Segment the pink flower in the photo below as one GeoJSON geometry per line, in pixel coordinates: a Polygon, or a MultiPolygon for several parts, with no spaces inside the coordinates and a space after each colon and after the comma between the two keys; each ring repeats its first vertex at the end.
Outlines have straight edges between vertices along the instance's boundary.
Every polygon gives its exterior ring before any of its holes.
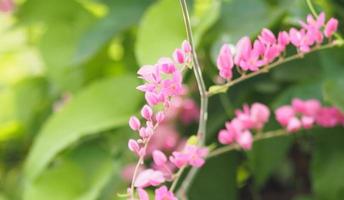
{"type": "Polygon", "coordinates": [[[139,200],[149,200],[149,196],[147,192],[143,189],[142,188],[138,188],[137,190],[139,198],[139,200]]]}
{"type": "Polygon", "coordinates": [[[204,158],[205,158],[208,153],[208,149],[206,148],[199,147],[194,145],[186,145],[186,146],[182,152],[173,152],[172,156],[170,157],[170,161],[174,164],[179,168],[180,168],[188,164],[194,167],[201,167],[205,162],[204,158]]]}
{"type": "Polygon", "coordinates": [[[155,117],[157,122],[158,123],[162,123],[164,121],[165,117],[165,113],[161,111],[157,113],[155,117]]]}
{"type": "Polygon", "coordinates": [[[144,105],[142,109],[141,110],[141,116],[145,118],[145,119],[150,121],[151,120],[153,115],[153,111],[151,107],[147,105],[144,105]]]}
{"type": "Polygon", "coordinates": [[[221,144],[229,144],[233,143],[235,139],[235,135],[234,133],[229,131],[225,129],[224,129],[220,130],[220,131],[218,135],[218,139],[221,144]]]}
{"type": "Polygon", "coordinates": [[[177,199],[172,192],[168,190],[166,186],[163,186],[155,190],[155,200],[177,200],[177,199]]]}
{"type": "Polygon", "coordinates": [[[295,115],[295,113],[292,107],[290,106],[283,106],[281,107],[280,107],[275,111],[276,119],[282,126],[287,126],[289,122],[295,115]]]}
{"type": "Polygon", "coordinates": [[[301,121],[302,125],[305,129],[309,129],[312,128],[315,121],[315,118],[313,117],[306,116],[302,116],[301,121]]]}
{"type": "Polygon", "coordinates": [[[135,131],[139,130],[141,125],[140,126],[140,122],[138,118],[134,116],[130,117],[129,121],[129,125],[131,129],[135,131]]]}
{"type": "Polygon", "coordinates": [[[228,44],[224,44],[221,49],[217,59],[217,66],[220,71],[220,76],[225,79],[231,79],[232,77],[232,69],[234,65],[233,60],[232,54],[230,48],[228,44]]]}
{"type": "Polygon", "coordinates": [[[275,43],[276,43],[276,38],[274,34],[268,29],[264,28],[262,31],[260,36],[258,36],[259,40],[265,44],[267,45],[271,45],[275,43]]]}
{"type": "Polygon", "coordinates": [[[247,130],[243,132],[238,135],[237,134],[236,141],[244,150],[250,150],[252,147],[253,139],[252,135],[250,131],[247,130]]]}
{"type": "Polygon", "coordinates": [[[303,114],[309,116],[315,116],[321,107],[321,105],[319,101],[315,99],[312,99],[304,101],[300,99],[296,98],[295,97],[292,101],[292,106],[295,111],[303,114]]]}
{"type": "Polygon", "coordinates": [[[150,186],[157,186],[164,182],[165,180],[165,179],[162,172],[150,169],[149,169],[142,171],[137,177],[134,183],[134,186],[138,188],[144,188],[150,186]]]}
{"type": "Polygon", "coordinates": [[[255,103],[251,106],[251,110],[250,112],[252,121],[254,122],[254,127],[258,129],[259,129],[263,128],[264,124],[268,121],[270,114],[269,108],[263,104],[259,103],[255,103]]]}
{"type": "Polygon", "coordinates": [[[160,67],[161,71],[167,74],[170,74],[175,72],[176,70],[176,68],[173,62],[170,58],[160,58],[158,62],[158,66],[160,67]]]}
{"type": "MultiPolygon", "coordinates": [[[[281,32],[278,34],[278,44],[283,47],[287,46],[290,42],[288,33],[285,31],[281,32]]],[[[283,49],[284,51],[284,48],[283,49]]]]}
{"type": "Polygon", "coordinates": [[[180,49],[176,49],[173,54],[173,57],[175,61],[176,62],[180,64],[183,64],[185,61],[185,56],[184,52],[180,49]]]}
{"type": "Polygon", "coordinates": [[[152,155],[153,155],[153,159],[154,163],[158,166],[164,165],[167,161],[167,158],[164,153],[158,150],[155,150],[152,155]]]}
{"type": "Polygon", "coordinates": [[[128,146],[129,150],[137,154],[138,155],[140,151],[141,148],[140,147],[138,143],[136,143],[138,142],[132,139],[130,139],[128,143],[128,146]]]}
{"type": "Polygon", "coordinates": [[[288,122],[287,129],[287,131],[293,133],[291,132],[296,132],[300,130],[302,126],[302,125],[299,119],[295,117],[291,118],[288,122]]]}
{"type": "Polygon", "coordinates": [[[13,0],[0,0],[0,12],[9,12],[13,10],[14,8],[14,4],[13,0]]]}
{"type": "Polygon", "coordinates": [[[182,48],[185,53],[191,53],[192,49],[192,48],[190,44],[187,40],[184,40],[182,44],[182,48]]]}
{"type": "Polygon", "coordinates": [[[234,63],[238,66],[243,59],[245,60],[249,58],[250,57],[251,49],[252,49],[251,42],[250,38],[246,36],[246,37],[241,38],[238,42],[236,46],[236,53],[234,59],[234,63]]]}
{"type": "Polygon", "coordinates": [[[327,23],[325,27],[324,33],[327,38],[331,37],[337,30],[338,26],[338,20],[333,18],[331,18],[327,23]]]}
{"type": "Polygon", "coordinates": [[[316,119],[316,123],[321,126],[324,127],[333,127],[339,124],[342,115],[340,111],[336,108],[330,107],[322,107],[317,114],[316,119]]]}
{"type": "Polygon", "coordinates": [[[186,154],[181,152],[173,152],[169,159],[170,159],[170,160],[176,167],[181,168],[187,165],[189,158],[190,157],[186,154]]]}

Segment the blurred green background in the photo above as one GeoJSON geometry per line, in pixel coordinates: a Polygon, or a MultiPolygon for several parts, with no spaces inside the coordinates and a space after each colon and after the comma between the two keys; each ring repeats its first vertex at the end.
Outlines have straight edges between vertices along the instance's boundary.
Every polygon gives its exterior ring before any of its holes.
{"type": "MultiPolygon", "coordinates": [[[[136,136],[127,128],[128,117],[139,111],[139,106],[143,104],[143,96],[134,88],[141,83],[136,77],[136,71],[142,64],[153,64],[160,56],[168,56],[186,38],[178,0],[15,0],[13,10],[0,13],[0,200],[100,200],[119,199],[116,194],[126,192],[127,183],[120,177],[124,166],[136,160],[127,148],[127,138],[136,136]]],[[[342,200],[344,195],[344,135],[342,127],[330,129],[315,129],[286,137],[259,141],[249,153],[233,152],[210,160],[196,178],[190,193],[190,200],[230,200],[235,199],[270,200],[314,200],[342,200]]],[[[290,102],[292,97],[317,98],[325,104],[337,106],[344,111],[344,48],[335,48],[307,55],[304,59],[291,62],[269,73],[233,87],[227,94],[221,94],[210,99],[208,130],[208,143],[216,142],[216,133],[233,114],[233,109],[238,108],[244,103],[263,102],[273,108],[290,102]]],[[[191,14],[197,48],[207,85],[213,85],[217,71],[213,60],[224,42],[234,43],[244,35],[255,37],[264,26],[276,31],[298,25],[298,19],[304,19],[309,12],[305,0],[190,0],[191,14]]],[[[338,18],[340,22],[340,31],[344,31],[344,0],[314,0],[317,10],[338,18]]],[[[192,72],[187,72],[184,82],[191,88],[190,97],[199,100],[192,72]]],[[[177,124],[176,128],[181,135],[188,136],[195,132],[195,123],[186,127],[177,124]]],[[[276,128],[278,124],[270,123],[268,129],[276,128]]]]}

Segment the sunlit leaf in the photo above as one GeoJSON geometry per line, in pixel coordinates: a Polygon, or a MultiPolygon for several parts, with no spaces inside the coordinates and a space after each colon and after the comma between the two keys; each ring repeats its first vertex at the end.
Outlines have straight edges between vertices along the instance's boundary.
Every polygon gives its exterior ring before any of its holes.
{"type": "Polygon", "coordinates": [[[138,83],[137,79],[130,77],[123,76],[123,77],[107,79],[97,82],[81,91],[72,98],[71,102],[64,107],[61,111],[53,114],[45,124],[35,141],[28,157],[25,168],[25,173],[29,179],[35,179],[44,169],[58,153],[84,136],[98,133],[105,130],[127,124],[128,117],[135,112],[140,101],[140,93],[135,91],[135,87],[138,83]]]}

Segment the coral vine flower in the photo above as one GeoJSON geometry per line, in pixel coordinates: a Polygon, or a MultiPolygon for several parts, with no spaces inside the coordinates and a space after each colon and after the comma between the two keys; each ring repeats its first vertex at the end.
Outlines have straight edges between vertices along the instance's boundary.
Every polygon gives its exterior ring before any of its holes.
{"type": "Polygon", "coordinates": [[[292,106],[286,105],[282,106],[275,111],[277,121],[284,127],[286,127],[288,132],[294,132],[298,131],[302,128],[308,129],[313,127],[315,123],[323,127],[333,127],[337,125],[342,124],[342,121],[344,114],[336,108],[330,107],[322,107],[319,101],[315,99],[303,100],[296,98],[292,100],[292,106]]]}
{"type": "Polygon", "coordinates": [[[220,53],[217,59],[217,66],[220,72],[220,76],[225,79],[229,79],[228,80],[232,78],[232,69],[234,65],[232,55],[230,48],[228,44],[224,44],[221,49],[220,52],[220,53]]]}
{"type": "Polygon", "coordinates": [[[168,190],[166,186],[163,186],[155,190],[155,200],[177,200],[177,199],[172,192],[168,190]]]}
{"type": "Polygon", "coordinates": [[[174,164],[179,168],[186,166],[188,164],[194,167],[201,167],[205,162],[204,158],[206,157],[208,153],[208,149],[203,147],[199,147],[194,145],[186,145],[186,146],[182,152],[173,152],[172,156],[170,157],[170,161],[174,164]]]}
{"type": "Polygon", "coordinates": [[[162,172],[150,169],[148,169],[141,172],[136,179],[134,183],[134,186],[138,188],[144,188],[150,186],[156,186],[164,182],[165,180],[165,179],[162,172]]]}
{"type": "Polygon", "coordinates": [[[259,130],[263,128],[266,122],[268,121],[270,114],[268,107],[260,103],[255,103],[250,107],[244,104],[243,110],[236,110],[236,117],[232,121],[226,122],[226,129],[220,130],[218,137],[220,143],[225,144],[230,144],[236,142],[241,147],[245,150],[248,150],[252,148],[253,138],[250,129],[255,129],[259,130]]]}
{"type": "Polygon", "coordinates": [[[242,38],[237,42],[234,56],[232,56],[228,44],[223,45],[217,59],[217,67],[219,70],[219,75],[223,78],[228,80],[232,78],[233,60],[235,65],[245,72],[246,71],[257,71],[261,68],[271,63],[279,57],[282,56],[288,44],[292,44],[301,53],[305,53],[310,51],[313,45],[317,44],[320,45],[323,41],[325,37],[329,38],[337,31],[338,25],[338,20],[332,18],[325,24],[325,14],[321,13],[316,19],[312,15],[308,15],[306,22],[300,21],[301,29],[292,28],[288,31],[282,31],[277,34],[277,36],[270,30],[264,27],[257,39],[251,42],[250,38],[246,36],[242,38]]]}

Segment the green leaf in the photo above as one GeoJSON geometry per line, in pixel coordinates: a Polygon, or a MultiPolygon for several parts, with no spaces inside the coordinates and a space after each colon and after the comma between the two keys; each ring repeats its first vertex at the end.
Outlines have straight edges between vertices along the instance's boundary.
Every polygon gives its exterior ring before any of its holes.
{"type": "Polygon", "coordinates": [[[140,93],[134,90],[138,83],[136,78],[123,76],[121,77],[108,79],[97,82],[77,94],[72,98],[71,102],[64,107],[61,111],[53,114],[44,125],[36,139],[30,151],[25,167],[25,174],[30,179],[34,179],[43,171],[57,154],[67,147],[86,135],[95,134],[108,129],[124,125],[127,123],[129,116],[135,112],[140,101],[140,93]]]}
{"type": "Polygon", "coordinates": [[[95,145],[86,145],[65,156],[55,165],[43,172],[41,176],[35,180],[29,182],[24,192],[24,200],[44,200],[48,199],[53,200],[93,200],[97,198],[103,188],[109,180],[113,171],[113,166],[110,154],[95,145]]]}
{"type": "Polygon", "coordinates": [[[174,49],[180,46],[182,42],[186,37],[182,14],[180,6],[178,1],[174,0],[159,0],[147,10],[142,19],[138,32],[136,46],[136,56],[138,60],[139,64],[154,64],[160,57],[165,56],[170,56],[174,49]]]}
{"type": "Polygon", "coordinates": [[[209,91],[210,94],[224,93],[227,92],[228,87],[226,87],[222,85],[212,85],[214,86],[210,86],[209,91]]]}
{"type": "Polygon", "coordinates": [[[220,200],[237,199],[236,181],[237,159],[237,155],[235,152],[231,152],[231,153],[218,156],[207,160],[206,164],[201,168],[199,172],[196,176],[194,181],[192,185],[191,184],[189,199],[192,200],[206,200],[213,199],[220,200]]]}
{"type": "Polygon", "coordinates": [[[344,184],[343,180],[344,174],[344,156],[343,158],[344,150],[344,142],[343,128],[338,128],[336,129],[330,129],[322,130],[320,134],[316,138],[314,152],[312,158],[311,169],[312,183],[313,189],[316,195],[317,199],[337,200],[342,198],[344,194],[344,184]]]}
{"type": "Polygon", "coordinates": [[[259,187],[263,186],[266,180],[271,174],[281,163],[286,157],[286,155],[293,141],[293,137],[286,136],[280,137],[268,139],[255,142],[253,146],[252,150],[247,152],[248,156],[249,165],[255,180],[255,184],[259,187]]]}
{"type": "Polygon", "coordinates": [[[338,108],[342,110],[344,113],[344,79],[331,79],[333,80],[328,80],[324,82],[323,89],[323,93],[325,100],[329,101],[330,103],[334,105],[338,108]]]}
{"type": "Polygon", "coordinates": [[[109,1],[109,13],[103,18],[98,21],[88,29],[85,33],[81,35],[80,41],[77,52],[76,51],[75,63],[81,63],[93,56],[113,38],[117,34],[125,29],[126,29],[136,23],[141,17],[144,11],[151,1],[152,0],[125,0],[127,1],[119,0],[109,1]]]}
{"type": "Polygon", "coordinates": [[[221,0],[195,0],[193,10],[192,19],[194,31],[194,36],[195,44],[200,44],[203,35],[218,19],[220,15],[221,4],[221,0]]]}

